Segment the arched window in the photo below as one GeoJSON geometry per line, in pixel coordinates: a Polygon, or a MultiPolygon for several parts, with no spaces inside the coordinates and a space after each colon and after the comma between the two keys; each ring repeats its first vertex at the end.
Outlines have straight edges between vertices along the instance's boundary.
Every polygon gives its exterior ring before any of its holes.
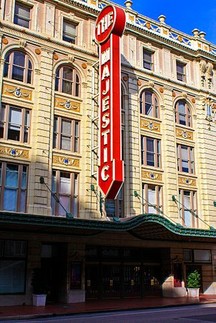
{"type": "Polygon", "coordinates": [[[184,100],[178,100],[175,106],[175,121],[176,123],[190,127],[192,126],[191,114],[190,109],[186,101],[184,100]]]}
{"type": "Polygon", "coordinates": [[[55,90],[60,92],[75,96],[80,96],[80,80],[78,74],[75,69],[70,66],[66,65],[62,66],[61,66],[57,69],[55,81],[55,90]]]}
{"type": "Polygon", "coordinates": [[[142,91],[142,92],[140,96],[140,113],[143,114],[147,115],[152,117],[159,118],[159,107],[158,100],[155,94],[150,90],[149,89],[142,91]]]}
{"type": "Polygon", "coordinates": [[[6,55],[4,67],[4,77],[7,77],[18,81],[27,83],[32,84],[32,65],[31,61],[26,53],[22,51],[17,50],[11,52],[6,55]]]}

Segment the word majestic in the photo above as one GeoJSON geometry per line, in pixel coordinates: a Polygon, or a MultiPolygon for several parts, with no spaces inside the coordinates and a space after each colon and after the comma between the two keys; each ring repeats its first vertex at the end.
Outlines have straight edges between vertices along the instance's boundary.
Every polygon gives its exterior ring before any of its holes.
{"type": "Polygon", "coordinates": [[[98,17],[96,24],[95,36],[97,41],[100,45],[99,50],[99,76],[100,88],[99,111],[99,132],[100,136],[99,145],[99,157],[98,180],[98,184],[104,194],[108,198],[115,198],[119,191],[122,185],[124,176],[123,170],[124,168],[121,152],[122,151],[121,144],[121,92],[120,77],[121,73],[120,62],[120,36],[122,35],[125,25],[125,14],[123,10],[114,6],[109,5],[102,10],[98,17]]]}
{"type": "Polygon", "coordinates": [[[104,181],[108,180],[109,176],[110,176],[108,172],[110,166],[106,163],[108,163],[108,142],[110,142],[110,48],[108,48],[102,53],[101,54],[101,60],[102,64],[101,69],[102,69],[101,82],[101,88],[103,89],[101,93],[101,104],[102,102],[101,111],[101,140],[102,158],[101,163],[102,161],[103,166],[101,169],[101,174],[100,174],[103,181],[104,181]]]}

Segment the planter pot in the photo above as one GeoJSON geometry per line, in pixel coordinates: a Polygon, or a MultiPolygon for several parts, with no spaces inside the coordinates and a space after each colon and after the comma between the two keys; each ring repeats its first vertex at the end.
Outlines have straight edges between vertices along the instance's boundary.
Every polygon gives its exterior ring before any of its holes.
{"type": "Polygon", "coordinates": [[[46,299],[47,295],[45,294],[33,294],[33,305],[36,306],[45,306],[46,304],[46,299]]]}
{"type": "Polygon", "coordinates": [[[187,288],[188,292],[188,297],[198,298],[199,296],[199,288],[187,288]]]}

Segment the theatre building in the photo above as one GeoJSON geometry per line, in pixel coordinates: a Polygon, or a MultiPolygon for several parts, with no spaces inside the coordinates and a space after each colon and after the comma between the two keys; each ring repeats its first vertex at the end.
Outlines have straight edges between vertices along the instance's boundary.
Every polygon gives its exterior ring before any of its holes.
{"type": "MultiPolygon", "coordinates": [[[[201,276],[201,294],[216,294],[216,118],[216,46],[208,41],[208,35],[196,28],[188,35],[167,24],[166,17],[161,14],[156,21],[134,11],[132,1],[126,0],[123,8],[108,1],[88,0],[2,0],[0,9],[1,29],[0,94],[1,98],[0,115],[0,306],[11,305],[32,304],[32,276],[36,268],[40,269],[45,282],[48,303],[68,303],[85,302],[91,299],[101,299],[157,296],[166,297],[187,297],[187,274],[197,268],[201,276]],[[107,33],[113,25],[119,26],[123,20],[122,33],[119,37],[119,55],[113,48],[117,35],[109,43],[107,33]],[[121,177],[107,194],[101,187],[110,177],[110,170],[115,178],[121,172],[121,177]],[[106,47],[100,37],[104,33],[108,42],[106,47]]],[[[117,27],[110,34],[117,32],[117,27]]]]}

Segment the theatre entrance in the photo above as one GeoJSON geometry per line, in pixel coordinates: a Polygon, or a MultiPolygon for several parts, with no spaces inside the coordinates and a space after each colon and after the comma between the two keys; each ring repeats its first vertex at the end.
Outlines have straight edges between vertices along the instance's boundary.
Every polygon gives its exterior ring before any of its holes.
{"type": "Polygon", "coordinates": [[[86,249],[86,266],[85,270],[86,284],[86,299],[101,299],[124,298],[140,298],[144,296],[161,296],[161,286],[164,276],[163,268],[166,270],[164,266],[169,257],[169,249],[147,249],[125,248],[103,247],[88,246],[86,249]]]}

